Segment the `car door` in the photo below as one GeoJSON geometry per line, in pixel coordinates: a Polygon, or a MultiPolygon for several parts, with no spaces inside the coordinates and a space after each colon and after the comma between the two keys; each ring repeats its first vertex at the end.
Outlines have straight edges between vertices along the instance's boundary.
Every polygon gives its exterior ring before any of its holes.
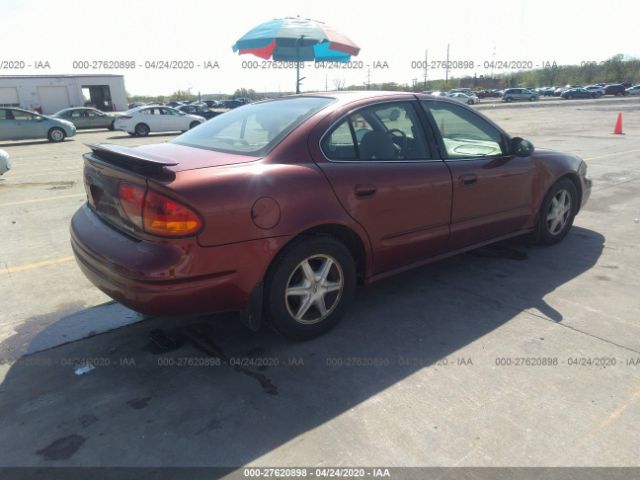
{"type": "Polygon", "coordinates": [[[47,122],[45,122],[43,117],[26,111],[14,109],[12,112],[16,127],[17,139],[26,139],[45,138],[47,134],[47,122]]]}
{"type": "Polygon", "coordinates": [[[140,110],[140,119],[136,118],[135,122],[136,126],[139,123],[145,123],[149,128],[151,132],[164,131],[164,127],[162,115],[160,115],[160,107],[151,107],[140,110]]]}
{"type": "Polygon", "coordinates": [[[445,251],[449,234],[451,202],[451,179],[448,169],[442,160],[435,159],[424,131],[425,123],[416,100],[395,102],[383,102],[357,110],[343,117],[324,133],[319,148],[311,149],[315,160],[330,182],[336,195],[348,214],[367,231],[373,250],[373,274],[379,274],[416,263],[445,251]]]}
{"type": "Polygon", "coordinates": [[[160,112],[161,122],[163,127],[163,131],[187,130],[188,126],[183,125],[187,122],[185,115],[180,115],[177,110],[165,107],[160,107],[160,112]]]}
{"type": "Polygon", "coordinates": [[[508,136],[470,108],[448,102],[426,100],[421,102],[430,122],[438,134],[441,155],[451,172],[453,187],[450,248],[454,250],[509,234],[522,229],[532,214],[532,191],[535,167],[530,157],[522,158],[507,153],[508,136]]]}
{"type": "Polygon", "coordinates": [[[104,121],[102,117],[102,113],[96,110],[88,109],[84,111],[85,115],[86,121],[88,128],[100,128],[105,126],[104,121]]]}
{"type": "Polygon", "coordinates": [[[75,125],[77,129],[89,128],[87,117],[85,113],[85,110],[81,109],[75,109],[67,112],[65,119],[71,121],[75,125]]]}
{"type": "Polygon", "coordinates": [[[16,124],[13,118],[12,111],[9,109],[0,108],[0,140],[13,140],[17,138],[17,131],[16,124]]]}

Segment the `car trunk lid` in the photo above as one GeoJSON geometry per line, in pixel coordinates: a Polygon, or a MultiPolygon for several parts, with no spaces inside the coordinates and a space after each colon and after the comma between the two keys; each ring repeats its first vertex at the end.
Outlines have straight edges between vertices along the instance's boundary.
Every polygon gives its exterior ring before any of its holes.
{"type": "Polygon", "coordinates": [[[144,201],[148,191],[153,189],[154,184],[164,190],[174,181],[178,172],[200,168],[217,167],[256,160],[258,158],[212,151],[172,144],[163,144],[132,148],[109,144],[88,145],[92,151],[84,155],[84,180],[88,203],[91,209],[106,221],[121,230],[135,237],[145,233],[140,224],[140,217],[132,215],[131,201],[144,201]],[[123,186],[125,190],[123,197],[123,186]]]}
{"type": "Polygon", "coordinates": [[[134,149],[128,149],[135,151],[135,155],[148,156],[155,158],[173,159],[175,163],[165,166],[171,171],[176,172],[195,169],[221,166],[252,162],[259,159],[260,157],[236,154],[206,149],[192,147],[175,143],[163,143],[140,146],[134,149]]]}

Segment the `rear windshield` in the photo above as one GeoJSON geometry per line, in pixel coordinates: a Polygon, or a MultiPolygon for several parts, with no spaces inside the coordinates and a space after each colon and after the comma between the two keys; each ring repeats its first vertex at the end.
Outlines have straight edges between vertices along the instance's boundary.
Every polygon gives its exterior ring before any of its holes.
{"type": "Polygon", "coordinates": [[[297,97],[292,99],[270,101],[246,105],[217,116],[196,128],[177,137],[173,142],[182,145],[225,152],[255,156],[262,156],[266,154],[286,136],[306,119],[330,103],[334,99],[318,97],[297,97]]]}

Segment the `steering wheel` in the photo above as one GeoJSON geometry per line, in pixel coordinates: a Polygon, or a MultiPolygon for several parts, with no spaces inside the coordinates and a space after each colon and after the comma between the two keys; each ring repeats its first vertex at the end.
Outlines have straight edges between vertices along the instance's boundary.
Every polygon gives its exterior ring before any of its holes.
{"type": "Polygon", "coordinates": [[[386,132],[392,137],[392,140],[396,139],[400,139],[401,143],[399,147],[401,152],[406,151],[408,143],[407,135],[401,130],[399,129],[391,129],[386,132]]]}

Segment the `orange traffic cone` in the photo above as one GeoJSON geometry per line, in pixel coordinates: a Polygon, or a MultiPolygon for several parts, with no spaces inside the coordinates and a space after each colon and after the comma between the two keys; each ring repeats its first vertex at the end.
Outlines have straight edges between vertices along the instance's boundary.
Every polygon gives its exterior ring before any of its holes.
{"type": "Polygon", "coordinates": [[[622,114],[623,113],[619,112],[617,118],[614,129],[613,134],[619,135],[623,135],[622,122],[622,114]]]}

